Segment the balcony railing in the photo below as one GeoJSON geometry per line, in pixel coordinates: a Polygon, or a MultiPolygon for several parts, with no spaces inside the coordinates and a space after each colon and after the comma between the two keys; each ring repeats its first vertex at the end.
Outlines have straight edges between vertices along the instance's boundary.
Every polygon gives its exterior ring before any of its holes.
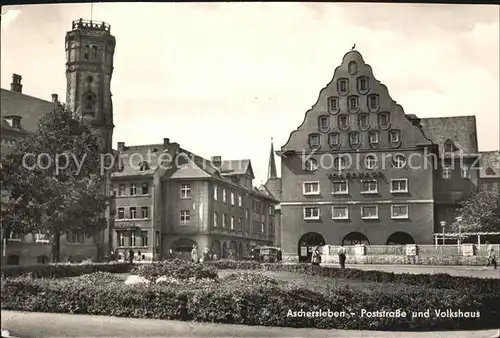
{"type": "Polygon", "coordinates": [[[73,21],[72,27],[73,30],[80,29],[87,29],[105,31],[109,33],[110,31],[110,25],[104,22],[80,19],[78,20],[73,21]]]}

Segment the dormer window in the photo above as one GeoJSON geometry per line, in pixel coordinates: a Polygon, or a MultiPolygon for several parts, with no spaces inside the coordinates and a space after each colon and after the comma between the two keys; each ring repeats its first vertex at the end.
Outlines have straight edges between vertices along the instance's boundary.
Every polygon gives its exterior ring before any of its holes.
{"type": "Polygon", "coordinates": [[[339,158],[335,158],[333,164],[334,169],[335,169],[339,171],[344,170],[347,166],[347,160],[343,157],[337,157],[339,158]]]}
{"type": "Polygon", "coordinates": [[[358,77],[357,82],[358,92],[361,94],[366,94],[369,90],[369,82],[367,77],[361,76],[363,77],[358,77]]]}
{"type": "Polygon", "coordinates": [[[139,164],[139,170],[141,171],[145,171],[149,169],[148,163],[144,161],[140,163],[139,164]]]}
{"type": "Polygon", "coordinates": [[[359,128],[362,130],[366,130],[369,126],[369,115],[367,114],[360,114],[358,117],[359,128]]]}
{"type": "Polygon", "coordinates": [[[338,122],[339,128],[343,129],[347,129],[349,124],[349,116],[347,115],[340,115],[338,118],[338,122]]]}
{"type": "Polygon", "coordinates": [[[339,110],[339,98],[337,97],[329,97],[328,100],[328,109],[330,113],[337,113],[339,110]]]}
{"type": "Polygon", "coordinates": [[[340,134],[338,133],[330,133],[328,136],[328,142],[330,147],[333,148],[338,148],[340,145],[340,134]]]}
{"type": "Polygon", "coordinates": [[[486,170],[486,175],[491,176],[495,175],[496,174],[494,170],[490,167],[489,166],[486,170]]]}
{"type": "Polygon", "coordinates": [[[339,79],[337,83],[338,91],[340,95],[346,95],[349,91],[349,80],[345,78],[341,78],[343,79],[339,79]]]}
{"type": "Polygon", "coordinates": [[[309,137],[309,141],[308,139],[309,145],[312,149],[316,149],[320,147],[320,135],[318,134],[310,134],[309,137]]]}
{"type": "Polygon", "coordinates": [[[379,96],[376,94],[370,94],[372,95],[368,95],[367,100],[368,98],[368,108],[372,111],[377,111],[379,108],[379,96]]]}
{"type": "Polygon", "coordinates": [[[445,153],[450,153],[456,151],[456,149],[457,149],[452,141],[448,139],[445,143],[444,145],[444,149],[445,153]]]}
{"type": "Polygon", "coordinates": [[[305,166],[305,170],[308,171],[312,172],[317,170],[318,169],[318,165],[316,160],[312,158],[306,160],[304,164],[305,166]]]}
{"type": "Polygon", "coordinates": [[[381,112],[379,115],[379,127],[383,129],[388,127],[390,124],[390,116],[389,112],[381,112]]]}
{"type": "Polygon", "coordinates": [[[318,123],[320,131],[324,131],[323,132],[328,130],[330,122],[329,116],[320,116],[318,119],[318,123]]]}
{"type": "Polygon", "coordinates": [[[21,117],[19,116],[9,116],[5,118],[10,127],[17,129],[21,129],[21,117]]]}
{"type": "Polygon", "coordinates": [[[359,107],[359,98],[356,96],[349,96],[348,101],[348,106],[351,111],[357,111],[357,110],[359,107]]]}

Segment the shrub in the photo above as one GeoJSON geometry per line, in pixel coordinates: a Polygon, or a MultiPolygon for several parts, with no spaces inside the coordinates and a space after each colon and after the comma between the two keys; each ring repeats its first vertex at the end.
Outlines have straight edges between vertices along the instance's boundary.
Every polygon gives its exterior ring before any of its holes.
{"type": "Polygon", "coordinates": [[[217,278],[217,271],[213,266],[174,259],[176,260],[171,260],[147,264],[137,265],[132,268],[131,273],[137,275],[141,276],[153,281],[154,280],[161,276],[166,276],[181,280],[196,279],[213,279],[217,278]]]}
{"type": "Polygon", "coordinates": [[[25,311],[76,313],[130,317],[202,321],[210,322],[289,327],[313,327],[325,329],[404,330],[456,329],[483,329],[495,327],[500,319],[500,298],[498,294],[469,293],[462,290],[448,290],[428,289],[424,286],[414,288],[410,291],[403,289],[397,293],[367,293],[355,291],[348,287],[331,286],[326,292],[321,293],[301,288],[292,283],[276,281],[268,277],[245,273],[231,274],[221,282],[212,284],[148,285],[130,285],[114,282],[102,285],[94,284],[93,277],[66,279],[32,279],[27,276],[8,279],[1,295],[2,309],[25,311]],[[480,318],[464,318],[438,317],[433,314],[436,309],[469,312],[480,312],[480,318]],[[345,316],[338,317],[308,316],[289,316],[289,311],[345,311],[345,316]],[[406,311],[407,317],[376,317],[360,316],[362,309],[369,311],[406,311]],[[432,312],[430,318],[411,318],[411,311],[424,311],[428,309],[432,312]]]}
{"type": "Polygon", "coordinates": [[[2,267],[1,272],[3,277],[13,277],[25,274],[30,274],[34,277],[40,278],[41,277],[60,278],[69,277],[73,277],[96,272],[121,273],[126,273],[131,269],[131,265],[126,263],[93,263],[89,264],[51,264],[24,266],[12,266],[2,267]]]}

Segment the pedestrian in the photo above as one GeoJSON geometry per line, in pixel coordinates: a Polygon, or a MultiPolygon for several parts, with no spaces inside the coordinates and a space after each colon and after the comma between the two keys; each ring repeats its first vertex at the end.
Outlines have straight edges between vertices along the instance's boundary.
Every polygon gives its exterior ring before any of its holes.
{"type": "Polygon", "coordinates": [[[197,245],[193,245],[193,248],[191,252],[191,261],[197,263],[199,260],[198,254],[198,250],[197,245]]]}
{"type": "Polygon", "coordinates": [[[341,269],[345,269],[346,254],[346,250],[343,246],[343,244],[341,244],[338,250],[339,261],[341,269]]]}
{"type": "Polygon", "coordinates": [[[280,262],[282,261],[282,252],[281,248],[278,248],[277,257],[277,261],[280,262]]]}
{"type": "Polygon", "coordinates": [[[315,248],[313,251],[311,258],[311,264],[314,266],[319,266],[321,262],[321,253],[319,249],[319,247],[315,247],[315,248]]]}
{"type": "Polygon", "coordinates": [[[487,247],[488,260],[487,267],[491,266],[492,264],[495,270],[497,267],[496,257],[493,246],[487,242],[486,241],[487,247]]]}
{"type": "Polygon", "coordinates": [[[129,251],[129,263],[132,264],[134,259],[134,252],[131,248],[129,251]]]}

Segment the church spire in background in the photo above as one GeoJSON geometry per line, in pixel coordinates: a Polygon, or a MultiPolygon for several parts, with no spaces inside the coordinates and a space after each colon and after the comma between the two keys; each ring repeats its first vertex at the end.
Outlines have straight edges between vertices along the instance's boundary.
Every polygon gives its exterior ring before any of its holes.
{"type": "Polygon", "coordinates": [[[273,145],[273,138],[271,138],[271,145],[269,162],[268,171],[268,179],[275,178],[277,178],[277,172],[276,167],[274,150],[273,145]]]}

